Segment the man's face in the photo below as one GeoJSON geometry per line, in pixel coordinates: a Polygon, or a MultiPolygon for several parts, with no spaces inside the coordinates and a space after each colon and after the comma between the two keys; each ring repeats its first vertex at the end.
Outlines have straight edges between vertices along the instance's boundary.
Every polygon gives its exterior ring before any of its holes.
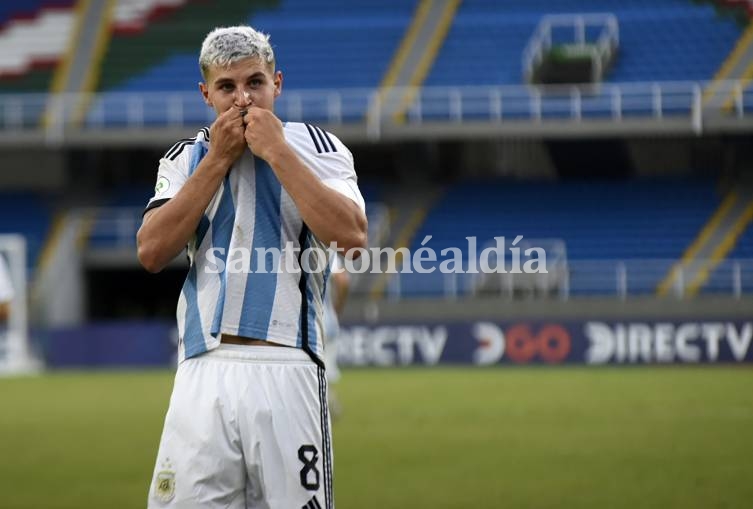
{"type": "Polygon", "coordinates": [[[262,62],[260,58],[253,57],[238,61],[228,67],[211,66],[207,73],[206,82],[199,85],[206,104],[213,108],[218,115],[232,108],[240,110],[253,106],[274,111],[274,100],[280,95],[282,84],[282,75],[280,71],[274,72],[269,64],[262,62]]]}

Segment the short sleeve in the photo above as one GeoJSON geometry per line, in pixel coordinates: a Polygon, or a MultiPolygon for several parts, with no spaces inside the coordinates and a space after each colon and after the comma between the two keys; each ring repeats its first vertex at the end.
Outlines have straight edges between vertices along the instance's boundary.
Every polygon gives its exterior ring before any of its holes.
{"type": "Polygon", "coordinates": [[[314,125],[288,123],[286,131],[287,140],[296,150],[299,155],[321,180],[327,186],[354,201],[365,214],[365,203],[357,183],[357,178],[354,166],[354,161],[351,151],[333,134],[325,131],[314,125]]]}
{"type": "Polygon", "coordinates": [[[354,164],[354,159],[350,151],[337,137],[330,133],[325,133],[337,150],[325,155],[329,168],[325,172],[324,178],[322,180],[324,184],[351,199],[358,205],[361,211],[365,213],[365,202],[357,183],[357,177],[354,164]]]}
{"type": "Polygon", "coordinates": [[[188,179],[191,149],[196,142],[196,138],[182,140],[173,145],[160,160],[154,192],[147,205],[144,213],[162,205],[177,194],[188,179]]]}

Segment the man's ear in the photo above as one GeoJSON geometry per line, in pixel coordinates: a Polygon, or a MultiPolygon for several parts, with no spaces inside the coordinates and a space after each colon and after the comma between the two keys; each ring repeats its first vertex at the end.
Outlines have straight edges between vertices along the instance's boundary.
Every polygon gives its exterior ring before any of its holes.
{"type": "Polygon", "coordinates": [[[274,81],[275,89],[274,93],[274,97],[276,98],[281,94],[283,81],[283,76],[282,74],[279,70],[275,72],[274,81]]]}
{"type": "Polygon", "coordinates": [[[214,107],[213,106],[209,97],[208,90],[208,88],[206,84],[202,82],[199,82],[199,89],[201,93],[205,103],[206,104],[210,107],[214,107]]]}

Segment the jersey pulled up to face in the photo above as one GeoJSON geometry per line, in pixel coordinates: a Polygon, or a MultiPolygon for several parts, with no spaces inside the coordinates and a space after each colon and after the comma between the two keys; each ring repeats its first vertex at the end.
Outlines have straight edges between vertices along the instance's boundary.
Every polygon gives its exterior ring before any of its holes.
{"type": "MultiPolygon", "coordinates": [[[[319,249],[327,257],[327,247],[309,231],[292,200],[266,162],[253,156],[249,150],[234,164],[203,214],[194,237],[187,246],[190,268],[178,301],[179,361],[199,355],[218,346],[223,333],[268,341],[302,349],[320,359],[323,351],[323,296],[329,271],[327,259],[319,263],[314,250],[319,249]],[[306,252],[312,256],[302,259],[306,252]]],[[[326,185],[353,200],[364,211],[364,201],[359,190],[351,152],[335,136],[311,125],[299,123],[285,123],[284,128],[285,139],[304,163],[326,185]]],[[[209,129],[204,127],[196,137],[179,141],[160,160],[155,193],[147,205],[147,211],[160,206],[176,195],[194,171],[209,148],[209,129]]]]}

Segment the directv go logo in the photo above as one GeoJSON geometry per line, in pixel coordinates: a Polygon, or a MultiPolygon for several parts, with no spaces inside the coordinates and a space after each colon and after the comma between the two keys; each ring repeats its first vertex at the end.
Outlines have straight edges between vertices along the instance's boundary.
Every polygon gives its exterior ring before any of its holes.
{"type": "Polygon", "coordinates": [[[477,322],[472,329],[472,333],[479,345],[474,354],[474,363],[481,365],[489,365],[498,363],[504,357],[517,364],[527,364],[536,360],[540,360],[548,364],[555,364],[562,363],[567,357],[571,350],[571,338],[569,332],[562,326],[555,324],[545,324],[533,329],[531,325],[526,323],[515,324],[504,330],[498,325],[490,322],[477,322]]]}

